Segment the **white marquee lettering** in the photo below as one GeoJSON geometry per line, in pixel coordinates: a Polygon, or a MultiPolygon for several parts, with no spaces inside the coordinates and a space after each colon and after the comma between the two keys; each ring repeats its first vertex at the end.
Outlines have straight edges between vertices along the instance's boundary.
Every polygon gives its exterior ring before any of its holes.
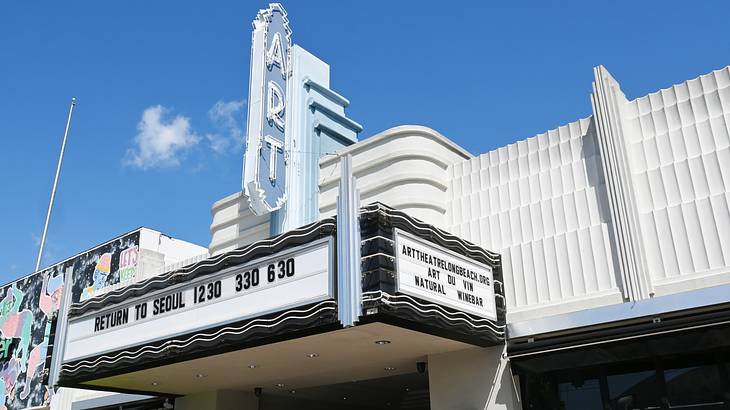
{"type": "Polygon", "coordinates": [[[276,32],[273,37],[271,44],[267,52],[266,59],[267,68],[270,70],[272,65],[276,65],[281,69],[283,78],[286,78],[286,64],[283,51],[281,36],[280,32],[276,32]]]}
{"type": "Polygon", "coordinates": [[[285,125],[284,113],[285,109],[285,103],[284,94],[280,86],[273,81],[269,81],[267,89],[267,119],[274,122],[279,129],[283,129],[285,125]]]}

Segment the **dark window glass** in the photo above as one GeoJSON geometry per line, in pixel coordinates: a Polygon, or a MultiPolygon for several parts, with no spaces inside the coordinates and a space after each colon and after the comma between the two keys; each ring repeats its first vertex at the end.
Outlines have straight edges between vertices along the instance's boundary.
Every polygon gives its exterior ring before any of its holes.
{"type": "Polygon", "coordinates": [[[637,372],[611,375],[607,376],[607,382],[612,409],[625,410],[656,408],[660,406],[659,392],[656,374],[655,370],[649,370],[637,372]]]}
{"type": "Polygon", "coordinates": [[[600,388],[600,382],[596,379],[589,379],[578,382],[572,382],[560,383],[558,387],[562,410],[603,410],[600,388]]]}
{"type": "MultiPolygon", "coordinates": [[[[530,374],[525,377],[524,382],[525,402],[527,404],[522,407],[526,410],[549,409],[560,409],[559,397],[556,383],[554,379],[545,375],[540,375],[530,374]]],[[[523,381],[521,376],[521,382],[523,381]]]]}
{"type": "Polygon", "coordinates": [[[697,366],[665,370],[665,377],[669,401],[671,406],[684,405],[689,405],[719,403],[723,401],[723,397],[720,376],[716,364],[709,364],[697,366]]]}

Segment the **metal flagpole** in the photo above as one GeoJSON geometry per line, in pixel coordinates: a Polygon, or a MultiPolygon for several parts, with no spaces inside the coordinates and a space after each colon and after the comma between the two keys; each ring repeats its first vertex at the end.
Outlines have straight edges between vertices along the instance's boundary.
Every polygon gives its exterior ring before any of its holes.
{"type": "Polygon", "coordinates": [[[35,271],[37,272],[40,268],[46,237],[55,197],[58,182],[66,145],[68,133],[74,108],[76,104],[76,98],[72,98],[65,130],[61,149],[56,171],[51,194],[43,232],[36,264],[35,271]]]}

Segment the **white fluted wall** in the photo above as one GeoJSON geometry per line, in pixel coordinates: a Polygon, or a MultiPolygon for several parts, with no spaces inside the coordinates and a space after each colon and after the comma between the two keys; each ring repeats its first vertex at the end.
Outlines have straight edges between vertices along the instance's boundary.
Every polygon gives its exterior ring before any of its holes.
{"type": "Polygon", "coordinates": [[[216,255],[244,246],[257,240],[268,238],[270,234],[270,222],[269,215],[259,216],[253,214],[248,206],[248,198],[241,192],[237,192],[215,202],[211,208],[212,220],[210,227],[211,237],[211,242],[209,246],[209,254],[216,255]]]}
{"type": "Polygon", "coordinates": [[[647,262],[647,269],[655,294],[659,295],[730,282],[730,70],[726,68],[628,102],[622,110],[623,125],[634,192],[636,197],[642,240],[647,262]]]}
{"type": "Polygon", "coordinates": [[[594,126],[590,118],[572,123],[451,166],[452,188],[448,211],[450,231],[479,245],[502,254],[509,320],[517,320],[533,316],[534,309],[540,308],[540,315],[559,313],[583,307],[620,302],[621,298],[616,282],[616,270],[612,259],[609,219],[606,209],[605,182],[601,173],[594,126]]]}

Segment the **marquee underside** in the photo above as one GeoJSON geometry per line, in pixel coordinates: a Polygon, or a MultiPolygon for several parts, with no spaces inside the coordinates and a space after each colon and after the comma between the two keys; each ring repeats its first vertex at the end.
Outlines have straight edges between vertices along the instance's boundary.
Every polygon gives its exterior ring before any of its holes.
{"type": "Polygon", "coordinates": [[[290,390],[412,373],[416,372],[416,362],[425,361],[428,355],[466,349],[475,346],[382,323],[371,323],[344,329],[300,338],[157,367],[84,382],[77,386],[177,395],[186,395],[221,389],[251,391],[256,387],[262,387],[267,394],[290,394],[290,390]],[[375,343],[383,340],[391,342],[386,344],[375,343]]]}

